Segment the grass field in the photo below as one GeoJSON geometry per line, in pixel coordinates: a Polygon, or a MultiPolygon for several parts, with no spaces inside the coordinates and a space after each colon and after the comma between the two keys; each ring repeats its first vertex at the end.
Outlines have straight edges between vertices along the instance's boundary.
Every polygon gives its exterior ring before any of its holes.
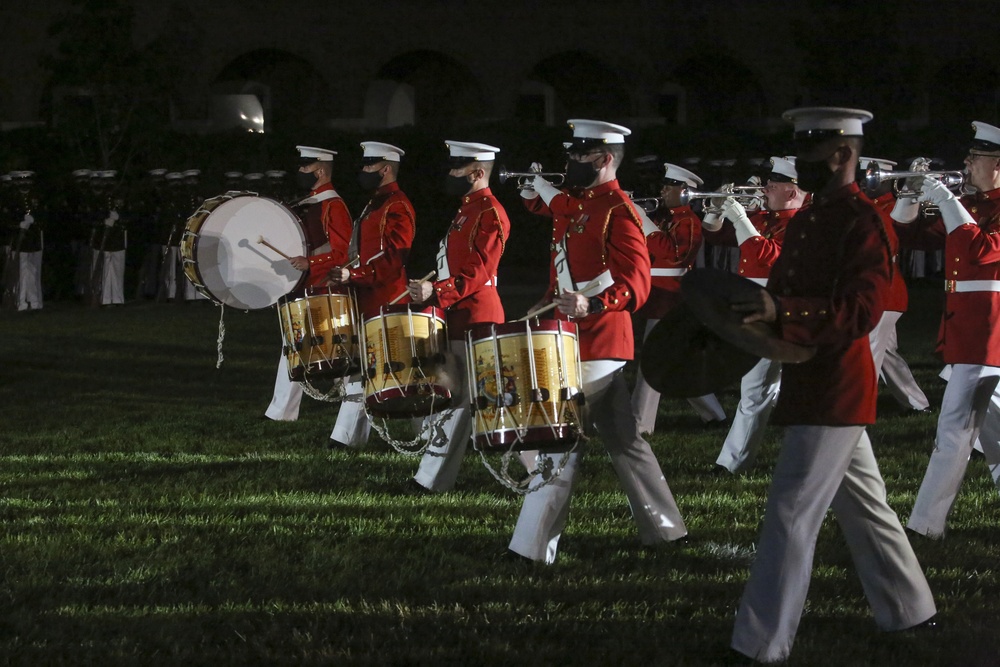
{"type": "MultiPolygon", "coordinates": [[[[207,305],[138,303],[104,310],[57,302],[34,314],[0,313],[0,663],[29,665],[100,664],[562,665],[711,665],[725,662],[734,613],[748,572],[779,432],[773,428],[755,472],[738,478],[707,475],[726,430],[703,427],[682,401],[662,401],[657,434],[650,438],[691,531],[691,543],[652,550],[640,548],[623,494],[598,442],[582,469],[557,564],[546,568],[502,558],[520,502],[495,482],[470,452],[455,492],[436,496],[417,495],[407,483],[417,464],[374,439],[362,452],[328,451],[325,446],[337,407],[305,399],[299,422],[275,423],[261,418],[271,393],[279,346],[274,311],[226,312],[225,363],[215,369],[218,309],[207,305]]],[[[791,665],[1000,665],[1000,556],[997,496],[982,462],[973,460],[944,542],[912,538],[938,602],[942,628],[931,634],[877,632],[836,523],[828,519],[819,539],[812,585],[791,665]]],[[[929,455],[937,415],[904,417],[890,400],[880,402],[880,421],[869,429],[894,507],[905,522],[929,455]]],[[[901,348],[936,409],[943,389],[931,353],[941,294],[929,288],[913,290],[914,310],[901,320],[901,348]]],[[[738,397],[734,389],[719,395],[730,415],[738,397]]],[[[506,303],[512,312],[527,305],[514,297],[506,303]]]]}

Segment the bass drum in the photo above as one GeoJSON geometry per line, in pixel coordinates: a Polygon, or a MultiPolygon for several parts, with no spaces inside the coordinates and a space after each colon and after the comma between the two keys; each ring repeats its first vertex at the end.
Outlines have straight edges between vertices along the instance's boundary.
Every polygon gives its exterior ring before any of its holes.
{"type": "Polygon", "coordinates": [[[216,303],[246,310],[261,309],[277,303],[280,298],[294,289],[303,281],[304,273],[294,268],[287,259],[258,241],[264,239],[290,257],[308,255],[306,239],[299,217],[281,203],[249,192],[229,192],[205,201],[187,221],[179,246],[185,275],[198,291],[216,303]]]}

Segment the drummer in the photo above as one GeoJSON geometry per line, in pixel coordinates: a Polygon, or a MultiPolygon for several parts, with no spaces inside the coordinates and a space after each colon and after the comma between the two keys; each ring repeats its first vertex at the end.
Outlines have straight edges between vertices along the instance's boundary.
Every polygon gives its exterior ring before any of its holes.
{"type": "MultiPolygon", "coordinates": [[[[334,151],[310,146],[296,146],[300,157],[299,184],[311,194],[293,206],[302,222],[310,255],[293,257],[290,261],[296,270],[307,271],[306,287],[326,283],[330,269],[348,263],[348,248],[352,226],[352,221],[346,205],[331,183],[334,151]]],[[[295,421],[298,417],[302,394],[302,387],[289,379],[286,355],[280,354],[273,397],[265,413],[266,418],[281,421],[295,421]]]]}
{"type": "MultiPolygon", "coordinates": [[[[578,324],[584,391],[590,416],[603,440],[633,510],[643,544],[665,543],[688,534],[668,485],[648,443],[640,435],[621,368],[634,356],[630,314],[644,303],[650,290],[650,265],[638,211],[618,184],[616,172],[624,156],[624,140],[631,130],[616,124],[591,120],[569,120],[574,142],[569,151],[565,186],[582,188],[579,198],[561,192],[542,177],[535,177],[531,185],[554,215],[572,215],[560,246],[555,278],[550,285],[549,300],[556,303],[560,319],[574,319],[578,324]]],[[[555,560],[559,539],[568,517],[569,503],[580,453],[571,453],[557,481],[538,488],[544,481],[539,475],[531,483],[536,490],[526,496],[509,548],[511,552],[530,560],[551,563],[555,560]]]]}
{"type": "MultiPolygon", "coordinates": [[[[405,266],[415,232],[415,212],[410,201],[400,188],[397,181],[401,158],[405,154],[402,149],[386,143],[367,141],[360,144],[363,150],[363,165],[358,175],[359,187],[372,195],[354,226],[348,255],[357,259],[352,268],[336,267],[328,271],[329,282],[334,285],[349,285],[354,289],[362,321],[378,316],[380,307],[407,293],[405,266]]],[[[360,402],[343,401],[329,442],[331,447],[359,446],[367,441],[370,424],[360,402]]],[[[364,387],[359,375],[346,384],[347,395],[360,395],[364,387]]]]}
{"type": "Polygon", "coordinates": [[[510,223],[505,210],[490,190],[489,180],[499,148],[484,143],[445,141],[449,154],[449,170],[445,183],[446,194],[461,199],[461,204],[439,248],[436,281],[409,281],[409,294],[414,302],[446,309],[449,348],[457,358],[457,377],[453,378],[453,408],[433,418],[432,441],[424,454],[414,479],[421,486],[433,492],[448,491],[454,486],[471,433],[471,416],[469,410],[468,384],[464,376],[467,361],[464,343],[465,332],[476,325],[502,323],[506,317],[496,288],[498,264],[509,237],[510,223]]]}

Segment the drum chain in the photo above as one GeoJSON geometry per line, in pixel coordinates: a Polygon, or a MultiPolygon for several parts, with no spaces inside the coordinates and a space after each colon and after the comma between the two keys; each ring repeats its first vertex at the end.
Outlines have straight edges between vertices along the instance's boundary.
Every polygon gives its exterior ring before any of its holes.
{"type": "Polygon", "coordinates": [[[501,468],[499,473],[490,465],[483,450],[477,448],[484,466],[493,477],[504,486],[518,495],[524,496],[537,491],[554,482],[562,472],[569,460],[570,455],[575,452],[583,438],[579,434],[577,440],[570,449],[563,453],[556,468],[551,465],[552,458],[546,454],[539,454],[536,458],[536,462],[543,457],[546,464],[539,465],[535,470],[528,473],[527,477],[521,480],[514,480],[509,473],[509,467],[517,453],[512,449],[505,452],[501,457],[501,468]],[[544,480],[535,487],[530,487],[531,481],[540,476],[544,480]]]}
{"type": "Polygon", "coordinates": [[[308,377],[305,377],[300,383],[304,394],[315,400],[327,402],[333,402],[356,401],[361,400],[356,396],[350,396],[346,394],[345,382],[336,382],[331,390],[327,392],[323,392],[317,389],[309,382],[308,377]]]}
{"type": "Polygon", "coordinates": [[[224,313],[224,304],[219,301],[218,305],[220,309],[220,316],[217,343],[217,361],[216,368],[219,369],[224,360],[223,351],[222,351],[225,334],[224,313]]]}

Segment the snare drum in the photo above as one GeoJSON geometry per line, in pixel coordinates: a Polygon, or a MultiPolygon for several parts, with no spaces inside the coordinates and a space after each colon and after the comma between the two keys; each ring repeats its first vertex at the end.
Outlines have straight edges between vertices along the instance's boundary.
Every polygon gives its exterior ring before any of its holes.
{"type": "Polygon", "coordinates": [[[272,305],[302,282],[303,274],[277,252],[257,242],[262,237],[290,257],[308,255],[306,240],[300,221],[295,214],[279,202],[248,192],[230,192],[220,196],[206,200],[187,221],[180,243],[180,251],[186,276],[199,292],[216,303],[243,309],[261,309],[272,305]]]}
{"type": "Polygon", "coordinates": [[[365,406],[372,415],[394,418],[427,416],[451,405],[451,389],[443,383],[439,373],[444,367],[447,350],[446,319],[443,311],[435,307],[424,307],[414,304],[381,306],[379,315],[366,320],[364,324],[365,358],[364,386],[365,406]]]}
{"type": "Polygon", "coordinates": [[[350,293],[340,293],[333,288],[316,286],[307,288],[303,297],[292,300],[281,298],[278,313],[283,340],[283,351],[286,356],[290,380],[300,382],[309,377],[342,377],[348,375],[357,365],[358,338],[356,324],[358,320],[354,300],[350,293]]]}
{"type": "Polygon", "coordinates": [[[564,451],[577,443],[583,433],[579,408],[583,403],[582,377],[576,324],[558,320],[516,322],[478,327],[466,333],[474,417],[473,438],[476,447],[482,451],[518,451],[532,449],[548,452],[564,451]]]}

